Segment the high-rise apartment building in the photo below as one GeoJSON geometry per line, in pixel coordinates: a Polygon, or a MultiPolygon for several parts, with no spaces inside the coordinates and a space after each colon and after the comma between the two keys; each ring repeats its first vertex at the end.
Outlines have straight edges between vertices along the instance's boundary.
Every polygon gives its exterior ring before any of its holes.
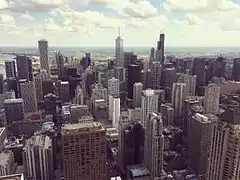
{"type": "Polygon", "coordinates": [[[5,68],[6,78],[16,78],[16,70],[15,61],[13,60],[11,61],[5,61],[5,68]]]}
{"type": "Polygon", "coordinates": [[[190,167],[194,169],[197,173],[199,179],[206,179],[207,175],[207,170],[209,162],[208,159],[213,130],[214,124],[214,119],[217,118],[213,115],[205,115],[207,116],[197,113],[192,117],[192,119],[189,123],[189,127],[188,132],[190,135],[188,141],[188,158],[190,167]]]}
{"type": "Polygon", "coordinates": [[[238,111],[228,109],[220,115],[220,119],[217,123],[213,130],[213,136],[210,151],[208,175],[208,180],[240,180],[240,172],[239,167],[240,163],[239,159],[240,149],[240,124],[239,117],[240,115],[238,111]]]}
{"type": "Polygon", "coordinates": [[[214,83],[210,84],[206,87],[205,88],[205,94],[204,105],[205,113],[209,113],[216,114],[219,112],[219,103],[220,91],[220,87],[216,84],[212,84],[214,83]]]}
{"type": "Polygon", "coordinates": [[[144,151],[144,163],[151,172],[152,173],[154,177],[160,177],[162,173],[163,165],[163,154],[164,146],[163,148],[164,142],[164,137],[162,133],[163,129],[163,124],[161,115],[162,114],[153,112],[148,117],[149,119],[146,124],[145,136],[144,151]]]}
{"type": "Polygon", "coordinates": [[[26,171],[26,176],[31,179],[31,178],[35,180],[50,180],[54,179],[53,166],[53,149],[52,140],[49,136],[41,135],[35,135],[26,141],[23,154],[25,173],[26,171]]]}
{"type": "Polygon", "coordinates": [[[108,80],[108,94],[114,96],[115,97],[119,97],[119,79],[118,79],[114,77],[112,77],[112,78],[108,80]]]}
{"type": "Polygon", "coordinates": [[[123,40],[120,35],[120,27],[118,30],[118,36],[115,42],[115,49],[116,47],[115,51],[116,55],[116,60],[118,64],[122,67],[124,67],[124,55],[123,44],[123,40]]]}
{"type": "Polygon", "coordinates": [[[181,83],[185,83],[186,85],[187,91],[187,95],[191,96],[195,96],[196,88],[196,77],[197,79],[196,75],[182,74],[181,73],[181,78],[180,76],[179,80],[181,83]]]}
{"type": "Polygon", "coordinates": [[[24,104],[23,99],[6,99],[4,102],[4,106],[6,117],[7,123],[8,125],[12,123],[13,122],[18,121],[22,121],[24,118],[24,113],[25,115],[24,108],[24,104]]]}
{"type": "Polygon", "coordinates": [[[32,61],[29,57],[22,55],[20,55],[16,57],[17,67],[18,80],[19,79],[26,79],[28,81],[33,81],[33,74],[32,61]]]}
{"type": "Polygon", "coordinates": [[[64,180],[78,180],[82,179],[87,180],[91,180],[95,179],[102,180],[107,180],[106,163],[107,158],[106,147],[106,131],[103,127],[101,123],[97,122],[88,122],[90,123],[67,124],[63,125],[61,130],[62,138],[62,150],[63,166],[64,180]]]}
{"type": "Polygon", "coordinates": [[[184,102],[187,95],[186,83],[185,85],[185,83],[173,83],[172,98],[172,104],[174,111],[175,118],[176,117],[182,117],[184,114],[184,102]]]}
{"type": "Polygon", "coordinates": [[[136,82],[135,84],[134,82],[133,91],[133,106],[136,107],[141,107],[141,95],[143,88],[143,84],[140,82],[136,82]]]}
{"type": "Polygon", "coordinates": [[[158,95],[156,94],[155,93],[153,89],[148,89],[144,91],[142,91],[141,104],[141,122],[144,128],[146,128],[146,126],[149,116],[152,112],[157,112],[158,110],[158,95]]]}
{"type": "Polygon", "coordinates": [[[39,40],[38,43],[39,52],[40,56],[40,69],[45,69],[49,75],[50,73],[49,61],[48,46],[48,41],[44,40],[39,40]]]}
{"type": "Polygon", "coordinates": [[[24,103],[25,113],[36,112],[37,110],[37,103],[36,92],[35,85],[34,81],[30,81],[28,82],[24,80],[25,81],[20,81],[21,98],[23,99],[24,103]]]}

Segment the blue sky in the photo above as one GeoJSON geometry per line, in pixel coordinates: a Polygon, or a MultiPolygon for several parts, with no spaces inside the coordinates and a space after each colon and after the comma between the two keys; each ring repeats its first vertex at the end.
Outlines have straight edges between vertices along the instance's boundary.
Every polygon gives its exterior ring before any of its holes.
{"type": "Polygon", "coordinates": [[[240,46],[240,0],[10,0],[0,0],[0,45],[17,46],[37,46],[37,41],[44,38],[48,40],[50,46],[114,46],[117,33],[117,27],[121,26],[121,35],[124,40],[124,46],[155,46],[161,31],[166,34],[166,46],[240,46]]]}

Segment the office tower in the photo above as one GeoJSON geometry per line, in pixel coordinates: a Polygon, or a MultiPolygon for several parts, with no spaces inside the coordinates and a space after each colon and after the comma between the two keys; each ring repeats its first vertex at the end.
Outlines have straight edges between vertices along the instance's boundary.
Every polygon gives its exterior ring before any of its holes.
{"type": "MultiPolygon", "coordinates": [[[[93,86],[92,94],[91,98],[95,100],[98,99],[103,99],[107,100],[108,98],[108,92],[107,88],[105,88],[100,84],[95,84],[94,88],[93,86]]],[[[111,92],[113,92],[113,94],[117,94],[117,89],[118,89],[117,85],[118,87],[117,83],[115,84],[114,85],[114,81],[109,84],[110,86],[111,92]]]]}
{"type": "Polygon", "coordinates": [[[5,68],[6,78],[16,78],[16,70],[15,61],[13,60],[11,61],[5,61],[5,68]]]}
{"type": "Polygon", "coordinates": [[[108,97],[108,119],[109,121],[113,121],[113,110],[114,106],[113,101],[114,103],[114,97],[110,95],[108,97]]]}
{"type": "Polygon", "coordinates": [[[163,129],[163,124],[161,114],[153,112],[154,113],[149,114],[148,118],[149,118],[146,124],[144,150],[144,165],[150,170],[154,177],[158,177],[161,176],[163,167],[163,159],[164,141],[164,137],[162,133],[163,129]]]}
{"type": "Polygon", "coordinates": [[[152,90],[153,86],[153,71],[152,73],[151,69],[148,69],[146,72],[146,76],[145,80],[146,80],[144,85],[144,89],[146,89],[151,88],[152,90]]]}
{"type": "MultiPolygon", "coordinates": [[[[83,90],[82,89],[80,85],[78,85],[75,91],[75,97],[73,99],[73,103],[77,104],[81,105],[79,104],[84,104],[83,90]]],[[[107,89],[106,90],[107,92],[107,89]]]]}
{"type": "Polygon", "coordinates": [[[128,92],[127,96],[129,99],[133,99],[133,87],[134,83],[139,82],[140,82],[140,67],[141,66],[132,64],[128,66],[128,82],[127,86],[128,92]]]}
{"type": "Polygon", "coordinates": [[[130,64],[136,64],[137,59],[137,55],[133,55],[135,54],[132,52],[124,52],[124,68],[127,69],[130,64]]]}
{"type": "Polygon", "coordinates": [[[155,94],[159,95],[158,96],[158,112],[160,112],[160,108],[162,103],[165,103],[165,96],[166,94],[164,89],[156,89],[158,90],[154,90],[155,94]]]}
{"type": "Polygon", "coordinates": [[[187,95],[187,93],[186,84],[184,83],[173,83],[172,98],[172,106],[174,110],[174,116],[178,118],[183,116],[184,114],[184,102],[187,95]]]}
{"type": "Polygon", "coordinates": [[[219,112],[219,103],[220,91],[220,87],[216,84],[210,84],[206,87],[205,88],[205,94],[204,92],[205,96],[204,105],[205,113],[209,113],[216,114],[219,112]]]}
{"type": "Polygon", "coordinates": [[[44,104],[45,114],[48,115],[52,114],[53,116],[56,112],[56,95],[52,94],[48,93],[50,94],[45,95],[44,98],[44,104]]]}
{"type": "Polygon", "coordinates": [[[18,55],[16,58],[17,67],[18,79],[27,79],[27,81],[33,81],[33,74],[32,61],[29,57],[22,55],[18,55]]]}
{"type": "Polygon", "coordinates": [[[52,80],[43,80],[42,82],[43,96],[44,96],[50,93],[54,94],[55,88],[52,80]]]}
{"type": "Polygon", "coordinates": [[[108,80],[108,94],[114,96],[115,97],[119,97],[119,79],[118,79],[114,77],[112,77],[112,78],[108,80]]]}
{"type": "Polygon", "coordinates": [[[159,39],[158,43],[157,41],[156,57],[156,61],[159,61],[162,66],[164,63],[164,48],[165,34],[161,33],[159,39]]]}
{"type": "Polygon", "coordinates": [[[35,85],[34,81],[28,81],[30,82],[23,81],[21,83],[20,81],[21,98],[23,99],[24,103],[24,105],[25,113],[36,112],[37,110],[37,105],[36,92],[35,85]]]}
{"type": "Polygon", "coordinates": [[[155,94],[154,90],[150,89],[148,89],[143,91],[142,90],[141,105],[141,122],[144,128],[146,128],[146,124],[148,120],[149,116],[152,112],[157,112],[158,110],[158,96],[159,95],[155,94]]]}
{"type": "Polygon", "coordinates": [[[5,110],[7,123],[8,125],[12,123],[13,122],[18,121],[22,121],[24,118],[24,113],[25,115],[24,108],[24,104],[23,99],[8,99],[4,101],[4,108],[5,110]]]}
{"type": "Polygon", "coordinates": [[[207,116],[197,113],[196,113],[189,122],[189,127],[188,131],[190,135],[188,141],[188,158],[190,167],[194,169],[197,173],[199,179],[206,179],[208,165],[209,163],[208,159],[211,141],[213,133],[212,134],[213,130],[214,122],[213,120],[215,116],[213,115],[205,115],[207,116]]]}
{"type": "Polygon", "coordinates": [[[155,49],[153,48],[151,48],[150,55],[149,67],[151,68],[155,57],[155,49]]]}
{"type": "Polygon", "coordinates": [[[133,91],[133,106],[136,107],[141,107],[141,93],[143,89],[143,84],[140,82],[136,82],[135,84],[134,82],[133,91]]]}
{"type": "Polygon", "coordinates": [[[23,154],[25,172],[27,177],[37,180],[50,180],[54,179],[53,164],[53,147],[52,140],[49,136],[41,135],[35,135],[26,141],[23,154]]]}
{"type": "Polygon", "coordinates": [[[37,74],[35,77],[35,83],[36,95],[37,101],[41,101],[43,98],[43,92],[42,83],[42,79],[41,74],[37,74]]]}
{"type": "Polygon", "coordinates": [[[123,128],[121,134],[122,132],[123,138],[122,140],[123,152],[122,156],[124,157],[123,162],[123,168],[125,169],[127,166],[132,165],[141,164],[143,160],[144,156],[144,138],[145,134],[144,133],[144,129],[139,121],[134,121],[130,123],[126,125],[127,126],[123,128]]]}
{"type": "Polygon", "coordinates": [[[5,80],[7,81],[7,89],[8,91],[13,90],[14,90],[16,97],[19,97],[18,86],[17,80],[15,79],[10,78],[10,79],[5,80]]]}
{"type": "Polygon", "coordinates": [[[4,78],[3,74],[0,74],[0,94],[3,94],[4,92],[4,78]]]}
{"type": "Polygon", "coordinates": [[[64,76],[64,57],[61,52],[57,52],[56,55],[56,60],[58,71],[58,75],[59,77],[64,76]]]}
{"type": "Polygon", "coordinates": [[[4,176],[9,175],[15,172],[14,170],[15,168],[14,155],[12,151],[8,150],[6,151],[4,151],[0,153],[0,176],[4,176]]]}
{"type": "Polygon", "coordinates": [[[177,82],[177,75],[176,70],[173,66],[172,68],[165,68],[163,69],[162,78],[162,86],[164,87],[166,94],[166,98],[169,102],[170,100],[171,102],[172,94],[173,83],[177,82]]]}
{"type": "Polygon", "coordinates": [[[226,76],[225,72],[226,74],[226,64],[227,64],[226,60],[222,57],[218,57],[214,62],[213,69],[213,73],[212,75],[216,77],[224,77],[226,76]]]}
{"type": "Polygon", "coordinates": [[[160,111],[162,115],[163,125],[166,126],[174,125],[174,109],[168,104],[161,104],[160,109],[160,111]]]}
{"type": "Polygon", "coordinates": [[[199,95],[200,93],[200,88],[206,85],[205,75],[205,71],[206,59],[202,58],[195,58],[193,62],[193,68],[192,73],[197,76],[196,83],[196,91],[197,91],[199,95]]]}
{"type": "Polygon", "coordinates": [[[123,40],[120,36],[120,27],[118,30],[118,36],[115,42],[115,46],[116,50],[115,48],[116,58],[117,64],[122,67],[124,66],[124,55],[123,44],[123,40]]]}
{"type": "Polygon", "coordinates": [[[125,80],[125,69],[122,67],[117,67],[119,66],[115,67],[114,68],[114,77],[120,80],[118,81],[121,82],[125,80]]]}
{"type": "Polygon", "coordinates": [[[78,121],[81,117],[82,119],[82,116],[88,116],[90,115],[89,110],[87,105],[76,105],[74,104],[70,106],[71,119],[71,123],[78,123],[78,121]]]}
{"type": "Polygon", "coordinates": [[[113,123],[112,123],[114,128],[117,128],[118,129],[119,120],[120,116],[120,98],[114,98],[113,101],[113,123]]]}
{"type": "Polygon", "coordinates": [[[181,74],[181,77],[179,78],[179,82],[184,83],[186,84],[187,94],[187,95],[191,96],[195,96],[196,86],[196,77],[197,79],[196,75],[192,75],[194,76],[186,74],[181,74]]]}
{"type": "Polygon", "coordinates": [[[100,121],[108,119],[107,118],[108,114],[108,110],[107,101],[103,99],[97,99],[99,100],[95,100],[93,106],[93,112],[94,118],[100,121]]]}
{"type": "Polygon", "coordinates": [[[222,180],[229,179],[234,180],[238,180],[240,176],[239,165],[240,143],[240,133],[239,112],[237,109],[228,109],[220,115],[220,120],[217,121],[217,125],[214,126],[213,133],[212,144],[211,142],[209,161],[208,180],[215,180],[217,179],[222,180]]]}
{"type": "Polygon", "coordinates": [[[40,69],[45,69],[50,76],[49,58],[48,49],[48,41],[44,40],[40,40],[39,42],[38,40],[38,45],[40,57],[40,69]]]}
{"type": "Polygon", "coordinates": [[[152,67],[152,71],[153,85],[153,89],[160,89],[161,86],[160,81],[161,83],[162,73],[162,67],[160,63],[161,62],[155,61],[157,62],[153,62],[152,67]]]}
{"type": "Polygon", "coordinates": [[[69,82],[67,81],[59,81],[57,84],[58,91],[58,95],[61,101],[64,102],[68,102],[70,101],[69,86],[69,82]]]}
{"type": "Polygon", "coordinates": [[[240,70],[239,72],[240,66],[240,58],[235,58],[234,60],[233,58],[233,63],[232,76],[233,80],[238,81],[240,81],[240,70]]]}
{"type": "Polygon", "coordinates": [[[106,180],[107,178],[106,163],[107,159],[106,144],[106,131],[103,127],[101,123],[97,122],[92,122],[88,123],[68,124],[63,125],[61,130],[62,138],[62,150],[63,166],[64,180],[77,180],[81,179],[88,180],[96,179],[101,180],[106,180]]]}

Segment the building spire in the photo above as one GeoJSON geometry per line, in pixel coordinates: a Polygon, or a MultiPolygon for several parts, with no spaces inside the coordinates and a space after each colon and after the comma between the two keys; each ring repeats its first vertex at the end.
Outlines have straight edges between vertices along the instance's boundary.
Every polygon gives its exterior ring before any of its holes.
{"type": "Polygon", "coordinates": [[[120,37],[120,26],[118,26],[118,37],[120,37]]]}

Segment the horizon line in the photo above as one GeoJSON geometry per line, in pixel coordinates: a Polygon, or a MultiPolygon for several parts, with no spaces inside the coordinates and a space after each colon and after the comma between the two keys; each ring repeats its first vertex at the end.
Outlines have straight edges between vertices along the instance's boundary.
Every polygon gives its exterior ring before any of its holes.
{"type": "MultiPolygon", "coordinates": [[[[231,45],[233,46],[165,46],[165,48],[240,48],[240,44],[239,46],[231,45]]],[[[55,45],[57,46],[52,45],[54,46],[49,46],[49,48],[116,48],[113,46],[59,46],[55,45]]],[[[16,45],[18,46],[4,45],[0,45],[0,48],[13,48],[11,47],[16,48],[38,48],[38,46],[20,46],[16,45]]],[[[125,47],[128,48],[152,48],[152,46],[124,46],[125,49],[125,47]]]]}

